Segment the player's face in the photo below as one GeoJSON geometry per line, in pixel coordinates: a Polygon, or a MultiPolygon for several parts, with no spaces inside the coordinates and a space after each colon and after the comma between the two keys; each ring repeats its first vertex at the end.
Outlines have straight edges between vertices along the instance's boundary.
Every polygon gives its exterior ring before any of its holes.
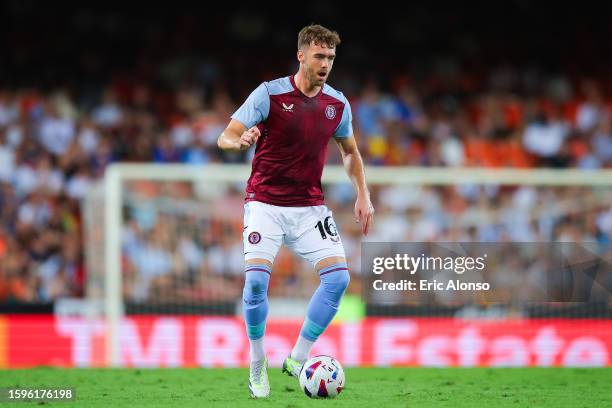
{"type": "Polygon", "coordinates": [[[335,57],[335,48],[330,48],[325,45],[318,45],[313,42],[310,46],[303,50],[299,50],[298,55],[298,60],[303,64],[308,81],[315,86],[323,86],[327,79],[332,68],[335,57]]]}

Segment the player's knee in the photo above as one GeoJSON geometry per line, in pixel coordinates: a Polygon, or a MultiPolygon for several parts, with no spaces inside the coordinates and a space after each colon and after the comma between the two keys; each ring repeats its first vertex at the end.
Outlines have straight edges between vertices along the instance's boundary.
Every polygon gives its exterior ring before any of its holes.
{"type": "Polygon", "coordinates": [[[350,281],[350,275],[348,269],[341,271],[338,273],[337,280],[336,284],[341,291],[343,292],[348,288],[350,281]]]}
{"type": "Polygon", "coordinates": [[[243,299],[248,304],[254,305],[259,304],[265,300],[267,296],[269,276],[266,272],[255,271],[246,273],[244,289],[243,290],[243,299]]]}
{"type": "Polygon", "coordinates": [[[348,269],[344,268],[336,271],[321,275],[321,283],[325,286],[327,291],[336,296],[340,296],[344,293],[348,286],[350,282],[350,275],[348,269]]]}

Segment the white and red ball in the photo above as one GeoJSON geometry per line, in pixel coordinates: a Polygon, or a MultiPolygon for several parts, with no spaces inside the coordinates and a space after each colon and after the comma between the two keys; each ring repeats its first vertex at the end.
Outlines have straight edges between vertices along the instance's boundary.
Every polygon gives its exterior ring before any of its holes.
{"type": "Polygon", "coordinates": [[[300,387],[309,398],[335,398],[343,389],[345,385],[345,376],[344,371],[341,365],[337,360],[330,356],[320,355],[307,360],[302,367],[299,377],[300,387]]]}

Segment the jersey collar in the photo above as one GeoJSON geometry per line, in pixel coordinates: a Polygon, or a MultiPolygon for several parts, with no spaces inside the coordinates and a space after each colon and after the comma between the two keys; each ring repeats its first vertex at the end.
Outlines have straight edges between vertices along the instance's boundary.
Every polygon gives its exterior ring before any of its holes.
{"type": "Polygon", "coordinates": [[[291,84],[295,91],[296,91],[303,97],[309,99],[313,99],[318,98],[322,93],[325,85],[324,83],[320,90],[315,96],[310,97],[306,95],[299,89],[295,83],[294,76],[295,75],[290,75],[289,78],[291,84]]]}

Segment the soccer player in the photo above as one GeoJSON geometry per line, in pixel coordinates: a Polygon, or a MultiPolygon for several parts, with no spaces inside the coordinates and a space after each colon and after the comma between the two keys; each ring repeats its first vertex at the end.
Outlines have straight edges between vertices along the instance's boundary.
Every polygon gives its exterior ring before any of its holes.
{"type": "Polygon", "coordinates": [[[320,285],[310,301],[301,331],[292,351],[283,364],[283,371],[296,378],[314,343],[332,320],[350,280],[344,249],[330,210],[324,204],[321,180],[328,142],[333,136],[338,146],[347,172],[356,190],[355,219],[362,224],[362,233],[367,234],[372,222],[374,211],[365,179],[363,164],[352,130],[352,116],[349,103],[344,95],[326,84],[336,56],[336,47],[340,42],[339,34],[319,25],[310,25],[299,31],[297,56],[300,70],[294,75],[263,83],[254,90],[243,104],[232,116],[230,123],[217,140],[221,149],[232,151],[245,150],[256,144],[251,174],[247,184],[244,214],[245,283],[243,293],[243,307],[250,347],[250,369],[249,388],[252,398],[267,398],[270,392],[263,341],[268,310],[267,291],[273,263],[282,243],[310,262],[320,276],[320,285]]]}

